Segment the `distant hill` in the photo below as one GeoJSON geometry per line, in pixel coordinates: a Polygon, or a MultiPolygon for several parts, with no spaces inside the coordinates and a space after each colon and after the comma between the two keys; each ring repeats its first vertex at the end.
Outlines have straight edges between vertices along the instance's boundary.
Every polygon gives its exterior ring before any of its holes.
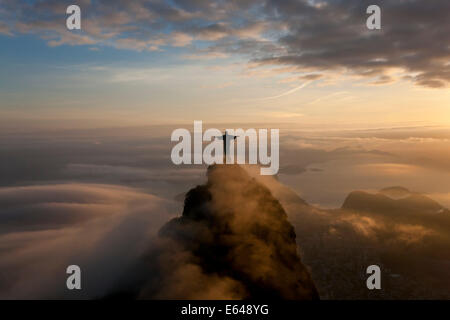
{"type": "Polygon", "coordinates": [[[437,202],[426,196],[418,193],[414,193],[403,187],[391,187],[380,190],[380,192],[373,194],[362,191],[355,191],[350,193],[345,200],[342,206],[342,209],[362,211],[364,212],[392,214],[398,213],[403,214],[437,214],[442,212],[446,209],[437,202]]]}

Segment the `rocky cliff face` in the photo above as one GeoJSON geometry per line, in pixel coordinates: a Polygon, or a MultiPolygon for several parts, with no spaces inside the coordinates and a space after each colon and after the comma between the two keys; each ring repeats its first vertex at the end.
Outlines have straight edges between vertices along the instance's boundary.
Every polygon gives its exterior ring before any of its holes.
{"type": "Polygon", "coordinates": [[[160,236],[164,244],[158,255],[161,267],[166,266],[162,274],[161,290],[148,289],[152,296],[164,298],[201,298],[220,299],[224,298],[277,299],[318,299],[318,294],[314,284],[297,251],[295,230],[289,222],[282,206],[266,187],[252,179],[243,169],[236,165],[216,165],[208,168],[208,180],[206,184],[194,188],[187,193],[182,216],[169,221],[160,231],[160,236]],[[170,267],[168,261],[172,261],[170,267]]]}

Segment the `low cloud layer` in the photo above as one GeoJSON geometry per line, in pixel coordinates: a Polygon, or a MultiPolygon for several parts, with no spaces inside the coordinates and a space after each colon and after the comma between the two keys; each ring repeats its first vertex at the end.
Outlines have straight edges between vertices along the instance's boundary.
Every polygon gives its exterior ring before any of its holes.
{"type": "Polygon", "coordinates": [[[171,218],[176,207],[170,202],[134,189],[110,185],[76,184],[43,185],[0,188],[0,249],[2,257],[0,264],[1,277],[0,297],[9,299],[24,298],[110,298],[118,296],[134,298],[207,299],[231,299],[254,298],[317,299],[318,294],[306,268],[300,261],[295,240],[295,232],[280,204],[265,187],[251,178],[238,166],[210,167],[207,185],[198,186],[187,193],[183,215],[164,224],[171,218]],[[82,272],[82,291],[70,291],[65,288],[66,267],[73,264],[80,265],[82,272]]]}
{"type": "MultiPolygon", "coordinates": [[[[109,298],[113,292],[133,292],[132,298],[188,296],[192,298],[224,297],[239,298],[249,294],[248,283],[236,278],[233,272],[211,272],[192,247],[196,242],[191,239],[192,233],[211,234],[201,223],[185,230],[179,224],[186,219],[178,219],[164,228],[163,237],[156,236],[159,229],[169,220],[182,212],[181,203],[174,203],[173,197],[203,183],[205,172],[201,167],[173,167],[168,159],[167,138],[149,139],[147,128],[131,135],[131,128],[83,133],[63,132],[51,136],[10,134],[2,136],[0,156],[2,176],[0,195],[0,297],[11,298],[52,297],[75,298],[109,298]],[[70,264],[80,264],[83,273],[82,293],[68,292],[65,288],[65,268],[70,264]],[[161,274],[161,266],[166,266],[165,273],[161,274]]],[[[287,170],[278,177],[261,177],[257,167],[251,175],[269,189],[274,199],[280,202],[295,229],[302,262],[309,269],[322,298],[448,298],[448,275],[450,220],[441,207],[449,207],[449,176],[448,128],[416,128],[328,131],[324,132],[283,130],[280,161],[287,170]],[[383,294],[366,292],[364,267],[371,264],[380,264],[386,272],[383,294]],[[388,186],[402,186],[421,195],[406,203],[403,199],[411,194],[403,188],[390,188],[380,192],[388,197],[401,198],[400,202],[387,201],[391,211],[380,205],[378,190],[388,186]],[[364,207],[369,201],[354,202],[351,207],[339,208],[353,190],[370,190],[362,194],[373,200],[373,208],[364,207]],[[339,209],[325,210],[306,202],[326,204],[339,209]],[[301,195],[301,199],[288,185],[301,195]]],[[[238,194],[232,186],[220,183],[210,192],[219,200],[201,208],[193,206],[192,213],[205,213],[215,208],[237,207],[254,214],[263,203],[245,194],[238,194]],[[247,201],[250,205],[240,208],[238,204],[247,201]]],[[[206,235],[201,243],[210,244],[206,235]]],[[[275,288],[273,292],[283,292],[281,288],[275,288]]],[[[191,195],[203,195],[198,190],[191,195]]]]}
{"type": "Polygon", "coordinates": [[[4,299],[53,298],[95,298],[105,295],[129,265],[135,264],[136,260],[150,245],[160,226],[172,216],[170,203],[155,196],[124,187],[107,185],[77,184],[65,184],[61,185],[41,185],[25,187],[0,188],[0,274],[0,297],[4,299]],[[66,290],[66,267],[73,264],[80,265],[82,272],[82,291],[76,292],[66,290]]]}

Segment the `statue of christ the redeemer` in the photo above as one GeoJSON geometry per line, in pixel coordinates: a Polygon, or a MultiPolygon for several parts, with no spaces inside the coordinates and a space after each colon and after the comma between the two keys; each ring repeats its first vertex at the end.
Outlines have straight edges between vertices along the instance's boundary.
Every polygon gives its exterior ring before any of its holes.
{"type": "Polygon", "coordinates": [[[225,134],[221,136],[219,136],[216,138],[223,140],[223,149],[225,159],[228,153],[229,155],[230,147],[230,139],[236,140],[237,136],[231,135],[228,134],[226,130],[225,133],[225,134]]]}

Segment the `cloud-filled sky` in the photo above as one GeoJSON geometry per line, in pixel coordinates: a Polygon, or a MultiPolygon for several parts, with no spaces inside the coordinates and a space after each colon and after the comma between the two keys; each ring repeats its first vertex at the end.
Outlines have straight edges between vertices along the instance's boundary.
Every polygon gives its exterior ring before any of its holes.
{"type": "MultiPolygon", "coordinates": [[[[446,0],[229,0],[135,0],[82,0],[74,2],[81,7],[81,30],[66,30],[66,8],[74,1],[40,0],[0,0],[0,254],[0,268],[7,277],[0,276],[0,297],[60,296],[66,274],[53,275],[75,260],[91,270],[87,283],[97,283],[87,291],[89,297],[103,296],[154,239],[157,231],[170,218],[181,213],[185,192],[206,181],[205,166],[174,166],[170,159],[170,132],[181,124],[192,131],[192,120],[204,120],[204,126],[223,129],[241,127],[280,128],[280,170],[278,177],[266,177],[269,188],[285,207],[297,231],[309,228],[297,211],[301,208],[324,214],[324,208],[333,208],[324,225],[331,226],[336,211],[352,191],[362,190],[375,194],[384,187],[401,186],[427,196],[450,208],[450,33],[450,2],[446,0]],[[381,30],[368,30],[366,7],[377,3],[381,8],[381,30]]],[[[384,217],[356,216],[348,213],[336,221],[370,239],[380,234],[405,238],[401,242],[420,242],[436,231],[407,223],[392,227],[384,217]]],[[[330,234],[345,230],[330,228],[330,234]]],[[[445,230],[445,245],[450,240],[445,230]]]]}
{"type": "Polygon", "coordinates": [[[314,123],[432,123],[449,124],[450,47],[448,15],[450,4],[447,0],[421,1],[300,0],[296,1],[204,1],[200,0],[152,1],[78,1],[82,15],[82,31],[70,31],[65,28],[66,10],[71,1],[25,1],[1,0],[0,5],[0,89],[2,118],[15,120],[22,124],[37,119],[49,121],[55,119],[85,123],[87,119],[95,126],[110,124],[150,124],[200,120],[314,123]],[[379,4],[382,11],[382,29],[373,31],[366,28],[366,7],[371,4],[379,4]]]}

